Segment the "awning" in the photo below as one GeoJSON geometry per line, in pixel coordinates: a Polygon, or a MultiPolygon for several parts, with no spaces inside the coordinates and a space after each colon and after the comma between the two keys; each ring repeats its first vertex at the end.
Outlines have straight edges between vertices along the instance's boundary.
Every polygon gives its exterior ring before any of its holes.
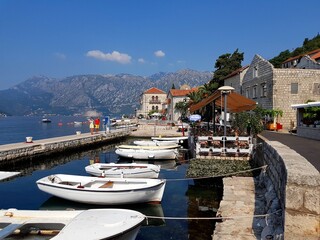
{"type": "MultiPolygon", "coordinates": [[[[257,104],[256,102],[239,94],[235,92],[230,92],[227,96],[227,108],[228,112],[240,112],[252,110],[256,108],[257,104]]],[[[224,95],[222,95],[220,91],[217,90],[211,95],[200,102],[191,106],[190,107],[190,112],[192,113],[196,111],[213,102],[215,102],[215,105],[223,109],[224,107],[224,95]]]]}
{"type": "Polygon", "coordinates": [[[292,104],[291,106],[293,109],[300,108],[317,107],[318,107],[320,106],[320,102],[307,102],[309,103],[301,104],[292,104]]]}

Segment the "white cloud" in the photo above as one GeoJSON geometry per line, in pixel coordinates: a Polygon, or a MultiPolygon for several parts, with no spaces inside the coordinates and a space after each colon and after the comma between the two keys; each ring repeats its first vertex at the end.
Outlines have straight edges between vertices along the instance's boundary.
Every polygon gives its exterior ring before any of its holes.
{"type": "Polygon", "coordinates": [[[138,61],[140,63],[145,63],[145,60],[143,58],[139,58],[138,61]]]}
{"type": "Polygon", "coordinates": [[[64,60],[66,59],[66,55],[62,53],[56,52],[58,53],[54,53],[54,56],[59,59],[64,60]]]}
{"type": "Polygon", "coordinates": [[[87,52],[86,56],[95,58],[100,60],[107,61],[112,61],[117,62],[123,64],[127,64],[131,62],[131,58],[133,58],[127,54],[118,52],[119,51],[114,51],[111,53],[103,53],[102,51],[98,50],[92,50],[87,52]]]}
{"type": "Polygon", "coordinates": [[[161,50],[157,50],[159,51],[155,51],[154,54],[156,57],[164,57],[165,55],[165,53],[161,50]]]}

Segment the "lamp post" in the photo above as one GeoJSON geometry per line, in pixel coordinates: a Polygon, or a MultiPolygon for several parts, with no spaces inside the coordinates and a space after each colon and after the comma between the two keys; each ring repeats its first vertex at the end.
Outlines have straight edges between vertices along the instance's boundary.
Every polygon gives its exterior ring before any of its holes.
{"type": "Polygon", "coordinates": [[[223,86],[219,88],[218,89],[224,97],[224,130],[223,143],[223,147],[222,154],[225,155],[226,151],[226,131],[227,111],[227,95],[231,93],[234,89],[233,87],[227,86],[223,86]]]}

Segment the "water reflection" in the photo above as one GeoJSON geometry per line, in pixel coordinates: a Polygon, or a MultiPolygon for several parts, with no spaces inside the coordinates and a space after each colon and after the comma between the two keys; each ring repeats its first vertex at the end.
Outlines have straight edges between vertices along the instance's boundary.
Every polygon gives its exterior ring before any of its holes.
{"type": "Polygon", "coordinates": [[[147,216],[150,216],[150,218],[146,219],[143,224],[145,226],[164,226],[165,224],[163,209],[161,204],[145,204],[147,203],[142,204],[120,205],[107,206],[99,205],[93,205],[74,202],[56,197],[51,197],[43,203],[39,208],[41,210],[71,210],[69,209],[80,210],[106,208],[114,208],[129,209],[138,211],[147,216]]]}
{"type": "MultiPolygon", "coordinates": [[[[211,220],[187,220],[188,217],[200,218],[203,217],[214,217],[220,201],[222,189],[222,180],[185,180],[185,175],[189,165],[187,160],[179,163],[173,160],[167,160],[165,161],[140,161],[146,163],[150,163],[161,165],[161,170],[159,178],[166,178],[167,182],[162,202],[161,204],[143,204],[120,206],[115,206],[139,211],[148,216],[153,216],[164,217],[159,219],[149,218],[138,234],[136,240],[154,240],[159,239],[163,240],[172,239],[178,240],[191,239],[212,239],[215,221],[211,220]],[[169,217],[185,218],[185,220],[177,219],[165,219],[169,217]]],[[[117,162],[119,157],[114,153],[115,145],[109,145],[98,149],[94,149],[76,153],[66,153],[53,157],[46,157],[18,163],[9,163],[4,167],[0,166],[3,171],[21,171],[23,175],[7,182],[0,182],[0,193],[1,197],[0,208],[7,208],[14,207],[20,209],[48,209],[48,210],[69,208],[76,209],[102,208],[110,206],[100,206],[77,203],[58,198],[42,192],[37,188],[35,182],[42,177],[59,173],[83,175],[87,175],[83,168],[92,162],[98,161],[102,163],[117,162]]]]}

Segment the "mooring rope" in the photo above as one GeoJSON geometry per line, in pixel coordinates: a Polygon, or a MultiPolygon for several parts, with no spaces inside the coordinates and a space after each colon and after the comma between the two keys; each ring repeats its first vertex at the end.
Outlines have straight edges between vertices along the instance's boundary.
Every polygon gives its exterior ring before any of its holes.
{"type": "Polygon", "coordinates": [[[276,211],[271,213],[255,215],[230,216],[226,216],[222,217],[223,216],[215,217],[168,217],[162,216],[164,217],[156,216],[146,216],[147,219],[155,219],[174,220],[222,220],[233,219],[250,218],[267,217],[274,214],[278,214],[277,213],[282,211],[282,209],[280,209],[276,211]]]}
{"type": "Polygon", "coordinates": [[[201,177],[191,178],[174,179],[166,179],[166,181],[180,181],[189,180],[202,179],[213,178],[224,177],[232,175],[236,175],[237,174],[249,172],[261,169],[266,169],[268,165],[264,165],[264,166],[259,167],[246,170],[236,172],[228,173],[220,175],[210,176],[201,177]]]}

